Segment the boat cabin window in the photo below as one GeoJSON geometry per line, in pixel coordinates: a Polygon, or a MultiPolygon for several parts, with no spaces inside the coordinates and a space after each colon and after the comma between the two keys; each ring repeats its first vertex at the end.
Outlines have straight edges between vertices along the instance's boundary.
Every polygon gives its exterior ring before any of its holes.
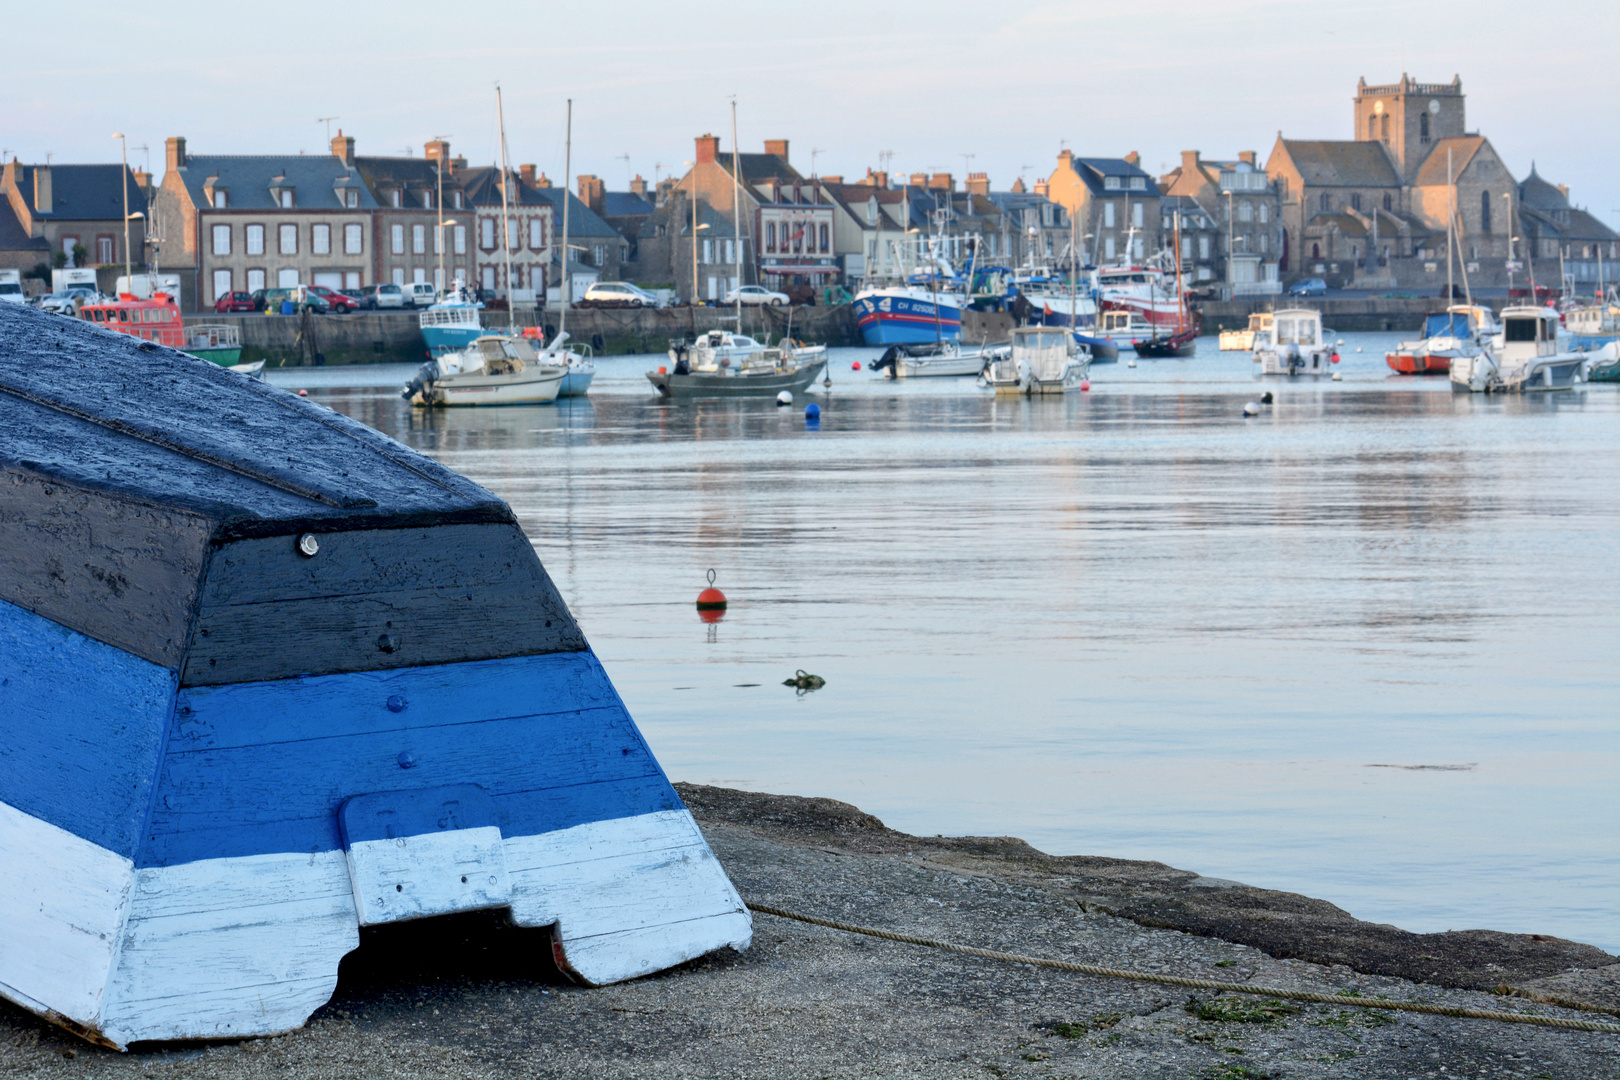
{"type": "Polygon", "coordinates": [[[1535,318],[1516,318],[1505,320],[1504,335],[1506,342],[1535,342],[1539,340],[1538,335],[1540,320],[1535,318]]]}
{"type": "Polygon", "coordinates": [[[1315,324],[1313,320],[1301,319],[1279,319],[1275,321],[1274,333],[1276,342],[1281,345],[1293,344],[1312,345],[1316,344],[1315,324]]]}

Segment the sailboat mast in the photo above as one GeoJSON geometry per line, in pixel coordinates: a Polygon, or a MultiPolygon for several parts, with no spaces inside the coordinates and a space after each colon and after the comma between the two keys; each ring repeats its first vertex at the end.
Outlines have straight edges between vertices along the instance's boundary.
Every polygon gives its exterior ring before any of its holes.
{"type": "Polygon", "coordinates": [[[568,268],[569,252],[569,218],[571,179],[571,99],[567,99],[565,130],[565,179],[562,192],[563,218],[561,257],[561,270],[562,284],[560,292],[561,308],[559,319],[559,337],[566,330],[566,317],[571,301],[571,275],[568,268]]]}
{"type": "Polygon", "coordinates": [[[735,288],[736,292],[736,333],[740,334],[742,330],[742,279],[742,226],[740,214],[741,177],[740,170],[740,153],[737,140],[736,102],[733,98],[732,106],[733,163],[734,181],[735,288]]]}
{"type": "Polygon", "coordinates": [[[501,89],[497,83],[498,128],[500,147],[502,208],[503,212],[503,227],[502,232],[505,256],[506,286],[509,319],[508,332],[515,332],[515,300],[511,258],[511,221],[508,194],[510,175],[508,168],[506,139],[504,131],[504,115],[501,89]]]}
{"type": "Polygon", "coordinates": [[[1070,223],[1069,268],[1070,330],[1071,338],[1078,330],[1078,313],[1076,295],[1076,261],[1078,257],[1076,246],[1076,223],[1074,213],[1068,212],[1070,223]]]}
{"type": "Polygon", "coordinates": [[[1454,193],[1452,172],[1453,166],[1452,149],[1448,147],[1447,159],[1448,163],[1448,198],[1451,204],[1448,219],[1447,237],[1448,247],[1447,262],[1448,286],[1446,295],[1448,307],[1454,297],[1453,270],[1453,255],[1455,240],[1455,236],[1453,228],[1455,212],[1454,193]]]}
{"type": "Polygon", "coordinates": [[[1175,275],[1178,310],[1177,332],[1178,336],[1183,330],[1183,318],[1184,296],[1182,276],[1180,225],[1179,209],[1173,213],[1173,230],[1175,257],[1175,275]]]}

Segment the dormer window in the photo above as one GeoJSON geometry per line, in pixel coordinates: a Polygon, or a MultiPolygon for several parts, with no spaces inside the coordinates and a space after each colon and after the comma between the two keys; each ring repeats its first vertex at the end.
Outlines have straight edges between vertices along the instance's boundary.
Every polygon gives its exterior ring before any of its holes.
{"type": "Polygon", "coordinates": [[[1129,186],[1130,190],[1145,190],[1145,178],[1138,176],[1129,177],[1129,186]]]}
{"type": "Polygon", "coordinates": [[[1105,190],[1119,190],[1121,186],[1120,178],[1116,176],[1108,176],[1104,178],[1104,186],[1105,190]]]}
{"type": "Polygon", "coordinates": [[[390,193],[391,206],[394,208],[402,208],[402,191],[399,189],[393,189],[390,193]]]}
{"type": "Polygon", "coordinates": [[[463,196],[462,192],[458,190],[453,193],[453,207],[458,210],[463,208],[463,196]]]}
{"type": "Polygon", "coordinates": [[[292,209],[294,205],[294,188],[285,184],[285,175],[279,175],[272,178],[269,191],[273,205],[283,209],[292,209]]]}
{"type": "Polygon", "coordinates": [[[359,191],[352,189],[348,189],[343,192],[343,205],[349,208],[358,208],[359,202],[359,191]]]}
{"type": "Polygon", "coordinates": [[[421,194],[423,208],[428,209],[433,209],[433,194],[432,190],[424,190],[421,194]]]}
{"type": "Polygon", "coordinates": [[[212,190],[211,199],[211,203],[215,209],[224,209],[228,207],[228,191],[223,188],[216,188],[212,190]]]}

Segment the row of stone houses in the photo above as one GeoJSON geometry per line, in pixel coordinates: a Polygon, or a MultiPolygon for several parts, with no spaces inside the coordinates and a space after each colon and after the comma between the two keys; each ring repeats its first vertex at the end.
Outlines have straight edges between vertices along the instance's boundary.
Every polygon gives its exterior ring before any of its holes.
{"type": "Polygon", "coordinates": [[[128,252],[132,265],[143,265],[142,251],[146,236],[147,177],[117,164],[25,164],[14,158],[0,172],[0,268],[32,271],[37,268],[106,266],[122,268],[128,252]]]}
{"type": "Polygon", "coordinates": [[[337,133],[329,155],[202,155],[189,151],[185,137],[168,138],[165,175],[150,197],[152,262],[160,271],[181,272],[184,307],[206,309],[227,293],[308,284],[355,290],[383,283],[430,282],[441,289],[458,280],[522,302],[531,302],[562,282],[560,230],[564,198],[569,202],[571,268],[581,288],[601,276],[616,277],[625,246],[618,234],[584,204],[525,165],[503,177],[499,167],[469,167],[442,139],[427,142],[422,156],[358,156],[354,138],[337,133]],[[503,187],[508,220],[502,221],[503,187]]]}

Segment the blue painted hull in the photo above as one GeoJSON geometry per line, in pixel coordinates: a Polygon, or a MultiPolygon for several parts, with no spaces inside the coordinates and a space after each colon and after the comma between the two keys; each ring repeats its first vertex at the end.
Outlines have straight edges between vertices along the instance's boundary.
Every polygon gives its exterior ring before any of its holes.
{"type": "Polygon", "coordinates": [[[1593,335],[1577,334],[1570,337],[1569,348],[1574,351],[1594,351],[1612,342],[1620,340],[1620,334],[1599,334],[1593,335]]]}
{"type": "Polygon", "coordinates": [[[864,343],[869,346],[881,346],[959,340],[961,333],[961,311],[952,305],[899,297],[868,298],[862,297],[855,302],[857,324],[864,343]]]}
{"type": "Polygon", "coordinates": [[[563,380],[558,397],[574,397],[585,396],[594,377],[594,371],[583,372],[575,370],[570,370],[563,380]]]}
{"type": "Polygon", "coordinates": [[[421,328],[421,333],[431,356],[437,358],[448,353],[464,350],[478,337],[486,333],[485,329],[479,326],[440,326],[421,328]]]}

